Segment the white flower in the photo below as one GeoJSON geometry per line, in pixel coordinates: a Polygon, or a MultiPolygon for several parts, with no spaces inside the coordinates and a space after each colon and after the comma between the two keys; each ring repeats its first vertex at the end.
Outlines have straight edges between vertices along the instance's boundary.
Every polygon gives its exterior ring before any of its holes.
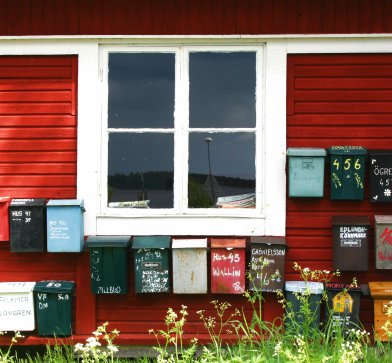
{"type": "Polygon", "coordinates": [[[118,352],[118,348],[116,346],[112,345],[108,345],[107,348],[108,350],[115,353],[116,352],[118,352]]]}

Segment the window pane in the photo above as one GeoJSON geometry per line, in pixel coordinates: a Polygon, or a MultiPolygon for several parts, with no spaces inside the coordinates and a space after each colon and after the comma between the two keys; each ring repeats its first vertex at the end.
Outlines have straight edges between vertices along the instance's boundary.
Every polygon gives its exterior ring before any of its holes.
{"type": "Polygon", "coordinates": [[[255,125],[256,60],[256,56],[254,52],[241,52],[225,53],[199,52],[201,53],[190,53],[189,75],[190,83],[190,126],[194,128],[215,127],[215,128],[236,127],[254,127],[255,125]]]}
{"type": "Polygon", "coordinates": [[[188,208],[202,208],[219,206],[227,208],[232,207],[242,208],[243,207],[255,207],[255,133],[194,133],[190,134],[189,149],[188,201],[188,208]],[[223,199],[226,197],[234,197],[230,198],[223,199]]]}
{"type": "Polygon", "coordinates": [[[157,54],[151,53],[111,53],[109,56],[109,76],[108,124],[109,128],[172,128],[174,124],[174,90],[175,68],[175,55],[164,53],[157,54]]]}
{"type": "Polygon", "coordinates": [[[173,208],[173,172],[174,168],[173,143],[173,134],[134,134],[112,133],[109,135],[108,160],[108,197],[109,207],[121,207],[125,206],[118,203],[110,204],[114,202],[130,202],[125,207],[141,207],[160,208],[173,208]],[[142,202],[148,200],[151,202],[142,202]]]}

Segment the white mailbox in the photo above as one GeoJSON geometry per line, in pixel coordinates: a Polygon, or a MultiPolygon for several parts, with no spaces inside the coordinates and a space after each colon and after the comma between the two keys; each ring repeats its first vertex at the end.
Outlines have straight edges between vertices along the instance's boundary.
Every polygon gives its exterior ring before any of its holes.
{"type": "Polygon", "coordinates": [[[173,256],[172,260],[173,266],[173,292],[177,294],[203,294],[207,293],[207,239],[173,239],[172,246],[172,252],[173,256]]]}
{"type": "Polygon", "coordinates": [[[0,285],[0,331],[33,331],[35,327],[33,290],[36,282],[2,282],[0,285]]]}

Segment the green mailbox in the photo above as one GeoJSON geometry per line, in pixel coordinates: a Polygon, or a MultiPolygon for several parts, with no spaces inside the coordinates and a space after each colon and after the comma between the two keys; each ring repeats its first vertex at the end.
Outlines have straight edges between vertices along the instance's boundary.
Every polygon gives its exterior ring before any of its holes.
{"type": "Polygon", "coordinates": [[[132,245],[134,262],[135,280],[135,285],[136,293],[161,293],[170,292],[169,259],[169,251],[171,240],[171,236],[144,236],[142,237],[134,237],[132,245]]]}
{"type": "Polygon", "coordinates": [[[89,236],[86,241],[86,245],[90,252],[91,289],[94,294],[126,294],[128,291],[128,256],[129,252],[130,236],[89,236]]]}
{"type": "Polygon", "coordinates": [[[322,197],[324,190],[324,169],[326,153],[326,149],[316,148],[289,148],[287,152],[289,167],[289,197],[322,197]]]}
{"type": "Polygon", "coordinates": [[[71,281],[40,281],[42,282],[37,282],[34,288],[35,302],[35,307],[38,330],[38,334],[41,336],[68,336],[72,335],[72,308],[73,294],[75,287],[75,283],[71,281]]]}
{"type": "Polygon", "coordinates": [[[328,152],[330,156],[330,162],[331,192],[330,196],[331,200],[364,200],[365,169],[365,165],[367,152],[365,148],[357,146],[334,146],[328,149],[328,152]]]}

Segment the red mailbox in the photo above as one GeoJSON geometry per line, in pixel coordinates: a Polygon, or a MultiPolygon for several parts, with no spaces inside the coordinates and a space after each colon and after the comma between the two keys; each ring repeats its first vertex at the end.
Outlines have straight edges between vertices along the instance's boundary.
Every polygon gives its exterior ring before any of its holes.
{"type": "Polygon", "coordinates": [[[211,238],[211,293],[234,294],[242,294],[245,290],[245,269],[246,259],[245,252],[246,242],[245,238],[211,238]]]}
{"type": "Polygon", "coordinates": [[[9,217],[8,210],[11,199],[10,197],[0,197],[0,241],[9,241],[9,217]]]}

